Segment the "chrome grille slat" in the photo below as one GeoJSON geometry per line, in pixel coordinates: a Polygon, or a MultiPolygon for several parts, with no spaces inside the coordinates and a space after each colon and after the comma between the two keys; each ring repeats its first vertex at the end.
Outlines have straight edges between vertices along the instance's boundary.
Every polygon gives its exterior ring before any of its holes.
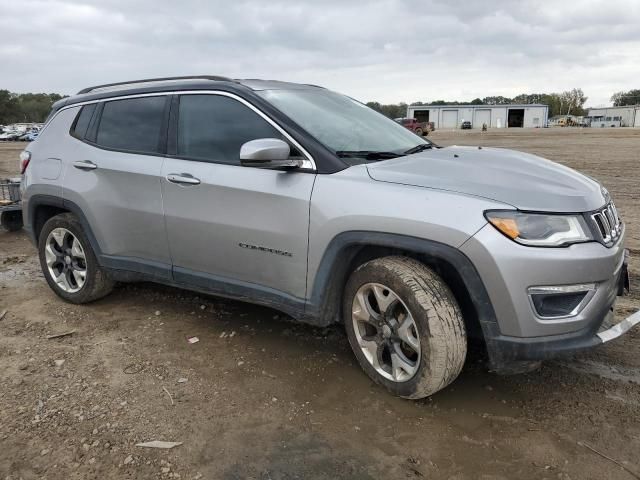
{"type": "Polygon", "coordinates": [[[601,216],[605,231],[604,233],[606,234],[610,234],[612,228],[606,214],[606,209],[602,211],[601,216]]]}
{"type": "Polygon", "coordinates": [[[619,216],[618,215],[617,208],[616,208],[614,203],[612,202],[610,205],[614,214],[616,222],[616,224],[619,224],[620,222],[619,216]]]}
{"type": "Polygon", "coordinates": [[[609,223],[612,227],[615,227],[616,223],[614,220],[610,205],[605,210],[605,214],[609,223]]]}
{"type": "Polygon", "coordinates": [[[591,219],[597,230],[600,234],[602,242],[607,246],[612,246],[620,235],[622,230],[622,224],[615,205],[611,202],[601,209],[591,214],[591,219]]]}

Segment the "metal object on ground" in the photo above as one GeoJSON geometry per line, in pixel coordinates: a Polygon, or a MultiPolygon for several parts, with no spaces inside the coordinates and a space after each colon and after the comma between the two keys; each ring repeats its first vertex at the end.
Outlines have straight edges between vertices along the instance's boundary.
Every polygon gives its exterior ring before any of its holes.
{"type": "Polygon", "coordinates": [[[6,179],[0,181],[0,224],[8,231],[15,231],[23,227],[22,216],[22,211],[20,187],[20,178],[6,179]]]}
{"type": "Polygon", "coordinates": [[[640,323],[640,310],[635,313],[631,315],[614,326],[606,330],[600,332],[596,335],[605,343],[619,337],[636,325],[640,323]]]}

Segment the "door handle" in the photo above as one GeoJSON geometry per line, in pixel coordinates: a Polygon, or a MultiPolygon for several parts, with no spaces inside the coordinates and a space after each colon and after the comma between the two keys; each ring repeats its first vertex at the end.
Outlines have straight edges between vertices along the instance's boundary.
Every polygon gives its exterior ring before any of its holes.
{"type": "Polygon", "coordinates": [[[75,161],[73,164],[74,167],[83,170],[93,170],[99,167],[94,163],[90,161],[86,160],[87,161],[75,161]]]}
{"type": "Polygon", "coordinates": [[[176,173],[166,175],[166,179],[170,182],[178,184],[193,185],[197,185],[201,183],[200,180],[187,173],[182,173],[178,174],[176,173]]]}

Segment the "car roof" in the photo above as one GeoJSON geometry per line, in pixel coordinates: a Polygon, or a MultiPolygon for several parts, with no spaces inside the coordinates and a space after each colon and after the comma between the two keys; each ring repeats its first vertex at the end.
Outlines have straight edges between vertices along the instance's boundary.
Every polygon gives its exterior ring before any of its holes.
{"type": "Polygon", "coordinates": [[[222,89],[232,92],[274,90],[291,90],[322,89],[316,85],[287,82],[275,80],[251,79],[232,79],[227,77],[206,75],[198,76],[170,77],[135,80],[94,86],[81,90],[76,94],[56,102],[53,106],[54,111],[68,105],[112,97],[169,91],[222,89]]]}
{"type": "Polygon", "coordinates": [[[304,84],[274,80],[252,79],[239,79],[235,81],[255,91],[266,90],[300,90],[321,89],[325,88],[311,84],[304,84]]]}

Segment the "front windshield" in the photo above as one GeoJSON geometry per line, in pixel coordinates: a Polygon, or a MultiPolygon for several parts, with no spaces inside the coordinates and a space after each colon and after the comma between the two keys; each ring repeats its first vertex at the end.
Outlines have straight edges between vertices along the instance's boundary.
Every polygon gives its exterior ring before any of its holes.
{"type": "Polygon", "coordinates": [[[344,152],[389,152],[401,154],[420,145],[429,145],[430,143],[394,121],[358,102],[346,96],[322,89],[305,89],[303,90],[266,90],[257,92],[331,150],[337,153],[344,152]]]}

